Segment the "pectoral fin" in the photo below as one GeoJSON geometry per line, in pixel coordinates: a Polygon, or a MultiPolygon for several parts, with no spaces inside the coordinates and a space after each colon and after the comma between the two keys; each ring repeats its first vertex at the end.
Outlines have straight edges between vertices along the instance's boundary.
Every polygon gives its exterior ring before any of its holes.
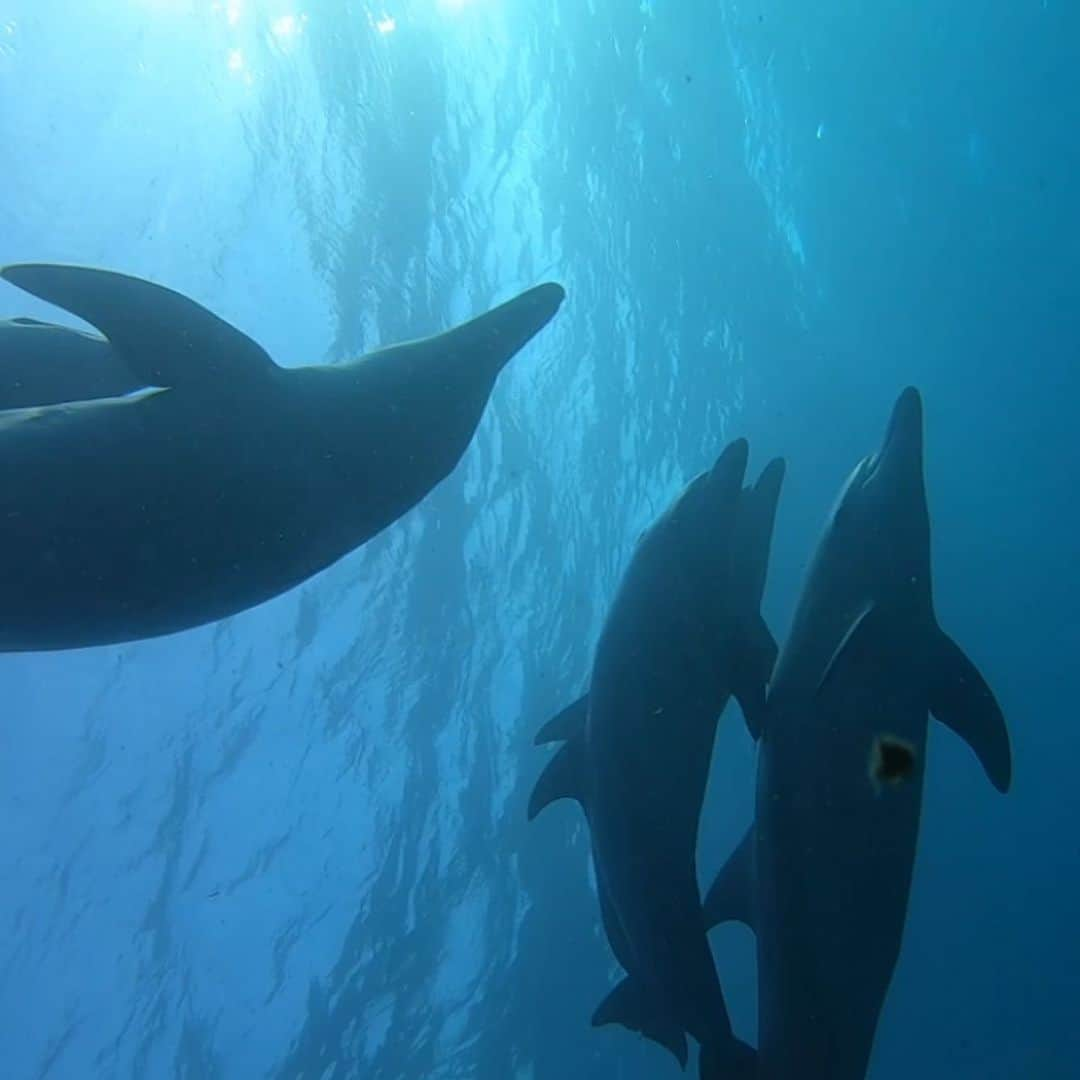
{"type": "Polygon", "coordinates": [[[642,986],[631,977],[625,977],[604,999],[593,1014],[592,1023],[594,1027],[617,1023],[633,1031],[638,1032],[667,1049],[679,1062],[681,1067],[685,1068],[688,1055],[685,1032],[647,992],[642,986]]]}
{"type": "Polygon", "coordinates": [[[563,798],[573,799],[584,805],[584,792],[582,774],[583,739],[575,738],[563,744],[541,773],[535,785],[528,804],[528,820],[532,820],[549,804],[563,798]]]}
{"type": "Polygon", "coordinates": [[[857,656],[860,649],[872,647],[873,637],[877,629],[874,605],[868,605],[856,615],[833,652],[818,682],[817,693],[821,694],[834,676],[844,658],[857,656]]]}
{"type": "Polygon", "coordinates": [[[706,927],[710,929],[725,922],[738,921],[756,931],[756,922],[753,903],[755,878],[754,829],[750,828],[716,877],[704,900],[703,907],[706,927]]]}
{"type": "Polygon", "coordinates": [[[929,690],[929,707],[934,717],[950,728],[972,748],[995,788],[1004,794],[1010,787],[1012,770],[1010,740],[1003,715],[994,694],[974,664],[951,638],[938,628],[935,635],[931,656],[932,671],[929,690]]]}
{"type": "Polygon", "coordinates": [[[747,621],[737,641],[733,661],[732,692],[738,702],[751,735],[756,741],[760,736],[765,722],[766,706],[766,688],[776,662],[778,647],[763,618],[759,614],[747,621]]]}

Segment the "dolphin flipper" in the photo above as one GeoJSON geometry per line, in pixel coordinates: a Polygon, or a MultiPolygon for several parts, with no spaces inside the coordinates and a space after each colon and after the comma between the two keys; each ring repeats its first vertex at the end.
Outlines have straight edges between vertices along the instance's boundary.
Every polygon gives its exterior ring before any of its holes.
{"type": "Polygon", "coordinates": [[[685,1068],[688,1056],[686,1036],[682,1028],[669,1017],[664,1014],[650,995],[633,978],[625,977],[603,1000],[593,1014],[592,1025],[596,1027],[617,1023],[650,1039],[666,1049],[678,1060],[681,1067],[685,1068]]]}
{"type": "Polygon", "coordinates": [[[588,708],[588,696],[587,693],[563,709],[544,725],[534,738],[534,745],[543,745],[548,743],[568,741],[583,730],[588,708]]]}
{"type": "Polygon", "coordinates": [[[784,458],[770,460],[753,486],[742,489],[737,509],[731,561],[731,580],[735,609],[741,613],[739,631],[735,639],[732,661],[732,692],[739,704],[750,733],[755,740],[760,737],[765,718],[766,686],[771,678],[778,654],[778,645],[759,613],[767,572],[779,495],[786,468],[784,458]]]}
{"type": "Polygon", "coordinates": [[[758,1075],[757,1054],[753,1048],[736,1038],[730,1036],[709,1042],[702,1046],[699,1061],[699,1080],[755,1080],[758,1075]]]}
{"type": "Polygon", "coordinates": [[[740,496],[736,518],[733,552],[733,587],[737,592],[739,603],[746,610],[758,610],[764,589],[780,492],[786,469],[784,458],[773,458],[764,468],[752,487],[745,487],[740,496]]]}
{"type": "Polygon", "coordinates": [[[706,925],[708,929],[729,921],[737,921],[756,931],[756,922],[753,903],[755,872],[755,832],[752,826],[746,833],[715,879],[703,902],[703,911],[706,925]]]}
{"type": "Polygon", "coordinates": [[[219,379],[264,378],[277,367],[260,345],[186,296],[141,279],[101,269],[50,264],[18,264],[0,268],[0,278],[85,320],[103,333],[137,378],[146,386],[169,387],[211,383],[219,379]]]}
{"type": "Polygon", "coordinates": [[[742,627],[735,644],[732,662],[732,692],[742,710],[747,727],[755,741],[760,737],[764,726],[766,713],[766,687],[771,677],[778,654],[778,646],[761,615],[757,614],[742,627]]]}
{"type": "Polygon", "coordinates": [[[840,665],[841,659],[846,655],[856,655],[862,640],[872,641],[876,629],[874,619],[875,609],[871,603],[858,612],[839,641],[822,672],[817,685],[817,694],[823,694],[840,665]]]}
{"type": "Polygon", "coordinates": [[[1010,786],[1012,768],[1009,735],[1001,709],[992,691],[974,664],[951,638],[938,628],[933,641],[934,673],[930,688],[929,707],[934,717],[950,728],[972,748],[995,788],[1000,792],[1007,792],[1010,786]]]}
{"type": "Polygon", "coordinates": [[[531,795],[528,806],[528,820],[532,821],[547,805],[564,798],[573,799],[583,804],[584,794],[582,779],[582,767],[583,739],[575,738],[564,744],[549,762],[538,779],[531,795]]]}

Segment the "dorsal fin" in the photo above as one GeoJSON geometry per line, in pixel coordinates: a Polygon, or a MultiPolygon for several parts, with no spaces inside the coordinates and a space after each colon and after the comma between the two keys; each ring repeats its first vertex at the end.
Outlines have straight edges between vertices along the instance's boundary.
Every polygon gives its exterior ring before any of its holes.
{"type": "Polygon", "coordinates": [[[48,264],[21,264],[3,267],[0,276],[12,284],[83,319],[104,334],[125,363],[144,385],[164,387],[195,385],[264,377],[277,368],[262,347],[226,322],[183,295],[138,278],[94,268],[48,264]]]}

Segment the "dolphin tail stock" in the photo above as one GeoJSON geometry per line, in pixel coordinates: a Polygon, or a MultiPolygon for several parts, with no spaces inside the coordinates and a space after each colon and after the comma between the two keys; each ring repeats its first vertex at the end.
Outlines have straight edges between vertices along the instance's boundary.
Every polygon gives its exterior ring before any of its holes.
{"type": "Polygon", "coordinates": [[[699,1057],[699,1080],[754,1080],[757,1075],[757,1055],[755,1049],[730,1034],[726,1037],[710,1040],[701,1046],[699,1057]]]}
{"type": "Polygon", "coordinates": [[[442,351],[456,358],[468,357],[469,366],[493,380],[509,360],[529,342],[556,314],[565,298],[565,290],[558,284],[549,282],[534,287],[484,313],[437,336],[442,351]]]}
{"type": "Polygon", "coordinates": [[[616,1023],[640,1034],[668,1050],[684,1069],[689,1058],[685,1030],[665,1012],[641,984],[630,976],[625,976],[603,1000],[596,1009],[592,1017],[592,1026],[597,1027],[616,1023]]]}
{"type": "Polygon", "coordinates": [[[954,731],[972,748],[994,787],[1000,792],[1007,792],[1010,786],[1012,769],[1010,741],[1004,717],[992,690],[974,664],[953,640],[939,628],[934,627],[931,651],[932,674],[929,693],[929,708],[934,717],[954,731]]]}

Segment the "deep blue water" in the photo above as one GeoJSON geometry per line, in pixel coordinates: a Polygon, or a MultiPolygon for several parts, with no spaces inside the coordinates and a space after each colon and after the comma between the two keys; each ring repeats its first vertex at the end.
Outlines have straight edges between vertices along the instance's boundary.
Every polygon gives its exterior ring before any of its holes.
{"type": "MultiPolygon", "coordinates": [[[[525,827],[524,800],[545,756],[530,745],[537,726],[581,691],[606,605],[638,532],[730,436],[749,436],[755,468],[777,452],[789,458],[765,611],[782,636],[817,532],[844,476],[875,443],[897,390],[914,382],[925,394],[938,613],[995,686],[1014,736],[1016,780],[1008,797],[995,795],[965,745],[936,725],[906,943],[876,1044],[872,1077],[1072,1078],[1076,1075],[1080,989],[1080,839],[1076,405],[1080,403],[1079,8],[1059,0],[612,3],[599,0],[308,0],[0,0],[0,261],[78,261],[144,275],[187,293],[252,334],[284,365],[336,358],[439,329],[545,278],[562,281],[570,298],[555,322],[502,375],[475,441],[456,472],[400,523],[295,592],[209,628],[123,647],[0,657],[0,1067],[3,1077],[649,1078],[676,1073],[662,1050],[587,1020],[615,973],[598,925],[581,818],[562,808],[525,827]]],[[[700,855],[706,882],[742,832],[751,811],[753,749],[733,711],[721,726],[700,855]]],[[[749,932],[724,928],[713,943],[739,1031],[754,1037],[754,970],[749,932]]],[[[0,314],[59,316],[4,285],[0,314]]]]}

